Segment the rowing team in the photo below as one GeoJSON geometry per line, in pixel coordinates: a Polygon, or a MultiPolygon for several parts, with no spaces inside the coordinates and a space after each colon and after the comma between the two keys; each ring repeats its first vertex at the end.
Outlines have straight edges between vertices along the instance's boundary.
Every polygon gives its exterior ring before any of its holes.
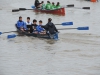
{"type": "Polygon", "coordinates": [[[54,2],[50,3],[50,1],[47,1],[47,4],[45,5],[43,0],[40,4],[39,1],[40,0],[35,0],[35,6],[36,8],[43,9],[44,11],[44,9],[48,10],[52,10],[61,8],[60,4],[61,3],[57,2],[56,6],[54,2]]]}
{"type": "MultiPolygon", "coordinates": [[[[37,25],[37,20],[34,19],[32,24],[32,22],[30,22],[30,17],[27,17],[27,22],[25,22],[23,21],[21,16],[20,15],[19,19],[16,24],[16,27],[23,32],[28,31],[30,31],[27,33],[41,34],[47,34],[48,32],[48,34],[53,36],[53,38],[57,40],[58,38],[58,31],[54,24],[51,22],[53,20],[50,18],[48,19],[48,23],[46,25],[42,25],[42,20],[39,21],[39,25],[37,25]]],[[[51,38],[51,37],[50,36],[50,38],[51,38]]]]}

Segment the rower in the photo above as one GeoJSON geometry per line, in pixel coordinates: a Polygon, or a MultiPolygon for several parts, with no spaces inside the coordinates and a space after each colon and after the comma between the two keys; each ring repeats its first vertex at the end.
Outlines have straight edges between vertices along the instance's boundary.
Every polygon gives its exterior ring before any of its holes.
{"type": "Polygon", "coordinates": [[[57,1],[56,8],[57,9],[61,8],[59,1],[58,3],[57,1]]]}
{"type": "Polygon", "coordinates": [[[50,1],[47,1],[46,7],[44,7],[48,10],[51,10],[52,5],[51,5],[50,1]]]}
{"type": "Polygon", "coordinates": [[[27,22],[25,23],[27,27],[27,32],[28,30],[30,34],[32,29],[32,28],[31,24],[32,26],[32,22],[30,22],[30,17],[27,17],[27,22]]]}
{"type": "Polygon", "coordinates": [[[32,30],[31,31],[36,34],[39,32],[37,31],[36,28],[38,25],[36,24],[37,22],[36,18],[35,20],[34,18],[32,26],[32,30]]]}
{"type": "Polygon", "coordinates": [[[51,8],[52,10],[56,9],[56,6],[54,2],[52,2],[52,7],[51,8]]]}
{"type": "Polygon", "coordinates": [[[22,21],[22,17],[20,16],[18,21],[17,22],[16,26],[17,26],[18,29],[24,32],[27,28],[25,23],[26,22],[22,21]]]}
{"type": "Polygon", "coordinates": [[[42,26],[42,19],[41,21],[40,19],[39,24],[36,28],[39,34],[46,34],[46,32],[44,28],[42,26]]]}
{"type": "Polygon", "coordinates": [[[30,22],[30,17],[27,17],[27,20],[26,25],[32,25],[32,22],[30,22]]]}
{"type": "Polygon", "coordinates": [[[45,9],[45,5],[43,0],[40,5],[41,9],[44,10],[45,9]]]}
{"type": "Polygon", "coordinates": [[[53,20],[50,18],[49,17],[48,22],[45,26],[46,27],[44,27],[49,34],[49,37],[54,39],[57,40],[58,40],[58,31],[54,24],[51,22],[53,20]]]}
{"type": "Polygon", "coordinates": [[[36,8],[40,8],[39,4],[40,6],[39,0],[35,0],[35,3],[34,4],[36,8]]]}

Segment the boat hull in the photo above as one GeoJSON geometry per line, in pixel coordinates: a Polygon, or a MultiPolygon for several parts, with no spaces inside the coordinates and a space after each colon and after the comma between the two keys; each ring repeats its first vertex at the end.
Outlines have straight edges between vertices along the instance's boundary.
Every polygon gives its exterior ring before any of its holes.
{"type": "MultiPolygon", "coordinates": [[[[17,31],[18,34],[23,36],[26,35],[27,36],[31,36],[39,38],[43,38],[50,39],[49,34],[38,34],[26,32],[23,32],[16,27],[17,31]]],[[[15,24],[15,26],[16,26],[16,25],[15,24]]]]}
{"type": "Polygon", "coordinates": [[[50,14],[54,14],[61,15],[65,16],[65,8],[58,8],[60,9],[50,10],[44,10],[38,9],[34,9],[34,12],[38,12],[50,14]]]}

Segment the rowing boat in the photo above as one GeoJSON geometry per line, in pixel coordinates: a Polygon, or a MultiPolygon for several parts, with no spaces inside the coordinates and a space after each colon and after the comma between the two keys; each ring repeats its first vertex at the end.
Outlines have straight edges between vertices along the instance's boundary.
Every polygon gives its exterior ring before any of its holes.
{"type": "Polygon", "coordinates": [[[43,38],[50,39],[51,35],[50,37],[49,34],[40,34],[32,33],[26,32],[28,31],[23,32],[16,27],[16,24],[15,26],[17,30],[18,34],[22,36],[22,35],[31,36],[39,38],[43,38]]]}
{"type": "Polygon", "coordinates": [[[33,8],[35,12],[47,13],[48,15],[48,13],[60,15],[65,15],[65,8],[61,8],[52,10],[48,10],[36,9],[35,7],[35,10],[33,5],[32,8],[33,8]]]}

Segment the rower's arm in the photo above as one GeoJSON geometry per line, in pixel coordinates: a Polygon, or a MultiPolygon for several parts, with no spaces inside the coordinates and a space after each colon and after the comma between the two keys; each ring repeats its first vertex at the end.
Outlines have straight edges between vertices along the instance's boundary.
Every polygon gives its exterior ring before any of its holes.
{"type": "Polygon", "coordinates": [[[53,24],[56,32],[58,32],[58,31],[55,25],[53,24]]]}

